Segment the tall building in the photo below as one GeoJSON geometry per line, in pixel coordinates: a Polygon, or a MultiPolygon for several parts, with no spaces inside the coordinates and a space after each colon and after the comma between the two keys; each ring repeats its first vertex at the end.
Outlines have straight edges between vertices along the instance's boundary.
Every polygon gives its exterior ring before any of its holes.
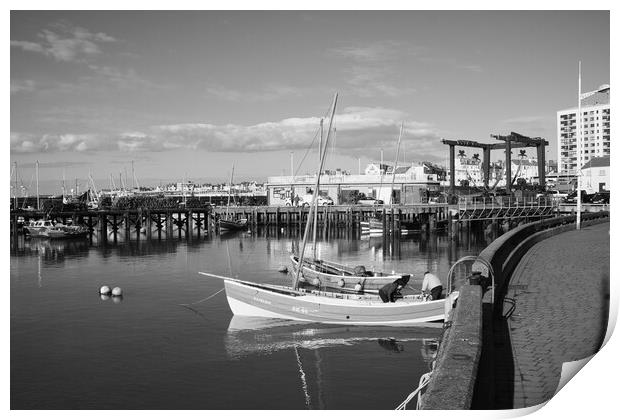
{"type": "Polygon", "coordinates": [[[577,107],[557,112],[557,122],[558,172],[565,174],[575,174],[578,167],[582,167],[595,157],[610,156],[610,109],[609,90],[603,93],[598,93],[587,99],[582,101],[581,112],[581,122],[582,126],[581,137],[581,154],[577,157],[577,128],[576,121],[577,107]]]}

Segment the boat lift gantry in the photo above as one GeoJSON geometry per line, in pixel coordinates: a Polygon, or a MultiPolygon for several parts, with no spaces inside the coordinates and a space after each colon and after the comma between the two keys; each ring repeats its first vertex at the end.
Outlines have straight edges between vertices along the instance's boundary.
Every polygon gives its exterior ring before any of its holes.
{"type": "Polygon", "coordinates": [[[488,188],[490,177],[490,156],[491,150],[504,149],[505,151],[507,191],[511,192],[512,182],[511,153],[513,147],[520,148],[535,147],[537,151],[539,181],[541,186],[545,186],[545,148],[549,143],[544,139],[540,137],[531,138],[512,131],[509,135],[492,135],[489,137],[499,140],[503,142],[490,144],[469,140],[456,140],[442,139],[442,143],[450,146],[450,195],[454,194],[455,186],[455,146],[479,148],[483,149],[483,179],[485,188],[488,188]]]}

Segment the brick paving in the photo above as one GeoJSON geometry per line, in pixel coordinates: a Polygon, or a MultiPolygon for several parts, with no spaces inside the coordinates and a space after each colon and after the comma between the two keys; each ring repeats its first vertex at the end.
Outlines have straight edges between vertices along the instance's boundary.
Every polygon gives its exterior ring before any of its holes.
{"type": "Polygon", "coordinates": [[[516,300],[515,311],[508,321],[508,326],[513,358],[514,375],[512,403],[513,408],[524,408],[542,403],[552,398],[558,385],[563,363],[588,357],[600,350],[605,334],[609,310],[610,224],[606,223],[582,228],[581,231],[569,231],[545,240],[533,246],[523,258],[513,272],[507,296],[516,300]]]}

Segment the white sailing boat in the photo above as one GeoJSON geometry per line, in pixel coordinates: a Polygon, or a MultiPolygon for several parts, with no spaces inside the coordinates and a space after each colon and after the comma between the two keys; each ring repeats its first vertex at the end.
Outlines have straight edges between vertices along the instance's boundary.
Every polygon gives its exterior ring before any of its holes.
{"type": "Polygon", "coordinates": [[[221,231],[242,230],[246,230],[249,221],[245,218],[232,218],[229,213],[230,204],[233,182],[234,164],[232,167],[230,180],[229,187],[228,199],[226,211],[226,216],[219,219],[219,228],[221,231]]]}
{"type": "MultiPolygon", "coordinates": [[[[361,221],[360,224],[362,235],[379,236],[384,235],[383,217],[376,216],[371,218],[367,221],[361,221]]],[[[392,169],[392,176],[389,200],[390,210],[393,206],[394,184],[400,148],[401,141],[404,125],[402,122],[401,125],[397,144],[397,148],[395,160],[392,169]]]]}
{"type": "MultiPolygon", "coordinates": [[[[200,274],[224,280],[226,296],[230,307],[234,315],[285,319],[299,321],[331,324],[404,326],[443,320],[445,299],[429,300],[423,295],[406,295],[395,302],[384,303],[376,294],[336,292],[299,288],[300,270],[297,270],[291,287],[258,283],[202,272],[200,274]]],[[[312,216],[319,190],[320,176],[317,175],[316,183],[313,194],[313,200],[308,217],[299,259],[303,261],[312,216]]],[[[338,95],[335,94],[332,106],[328,134],[321,158],[321,162],[318,175],[322,170],[329,142],[338,95]]]]}

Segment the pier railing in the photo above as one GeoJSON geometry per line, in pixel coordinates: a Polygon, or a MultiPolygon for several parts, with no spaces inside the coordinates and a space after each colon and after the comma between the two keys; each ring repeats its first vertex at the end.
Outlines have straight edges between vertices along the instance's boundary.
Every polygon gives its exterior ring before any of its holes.
{"type": "Polygon", "coordinates": [[[499,219],[534,218],[532,219],[551,217],[558,213],[559,200],[551,197],[527,198],[517,198],[509,196],[495,196],[493,197],[460,197],[458,203],[459,220],[482,220],[499,219]]]}

